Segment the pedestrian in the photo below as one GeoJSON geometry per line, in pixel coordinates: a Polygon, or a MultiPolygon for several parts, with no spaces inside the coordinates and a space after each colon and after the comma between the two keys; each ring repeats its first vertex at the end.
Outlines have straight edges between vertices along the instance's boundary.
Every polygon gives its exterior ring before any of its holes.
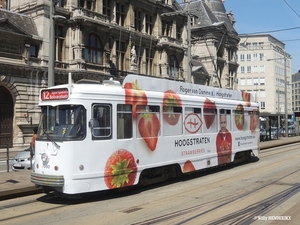
{"type": "Polygon", "coordinates": [[[33,129],[34,133],[31,140],[30,145],[30,158],[32,159],[35,153],[35,143],[37,135],[38,127],[34,127],[33,129]]]}

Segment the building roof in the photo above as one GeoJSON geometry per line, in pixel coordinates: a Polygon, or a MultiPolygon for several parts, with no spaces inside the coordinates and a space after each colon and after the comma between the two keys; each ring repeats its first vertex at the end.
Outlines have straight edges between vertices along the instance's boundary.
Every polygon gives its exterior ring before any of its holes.
{"type": "Polygon", "coordinates": [[[29,36],[34,37],[38,40],[38,35],[37,28],[34,22],[31,18],[26,15],[21,14],[13,12],[6,10],[0,9],[0,23],[2,28],[0,28],[0,29],[4,30],[10,30],[14,32],[29,36]],[[3,29],[2,23],[3,24],[8,24],[11,26],[9,28],[8,25],[3,29]]]}
{"type": "Polygon", "coordinates": [[[195,27],[203,27],[212,26],[221,22],[225,23],[228,30],[228,31],[233,32],[237,34],[236,30],[234,29],[233,25],[235,21],[233,17],[233,13],[232,12],[228,13],[227,14],[223,3],[222,0],[197,0],[195,1],[191,1],[190,3],[186,2],[181,4],[183,9],[189,11],[191,11],[191,13],[194,17],[199,18],[195,22],[195,27]]]}

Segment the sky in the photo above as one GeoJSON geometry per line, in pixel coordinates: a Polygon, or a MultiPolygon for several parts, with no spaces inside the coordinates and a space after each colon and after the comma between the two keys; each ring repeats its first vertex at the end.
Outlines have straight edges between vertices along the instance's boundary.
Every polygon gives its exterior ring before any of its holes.
{"type": "MultiPolygon", "coordinates": [[[[285,44],[285,51],[292,56],[292,75],[300,70],[300,0],[225,0],[225,8],[228,13],[232,10],[236,21],[235,26],[235,30],[240,34],[267,33],[273,36],[285,44]]],[[[177,1],[181,4],[181,0],[177,1]]]]}

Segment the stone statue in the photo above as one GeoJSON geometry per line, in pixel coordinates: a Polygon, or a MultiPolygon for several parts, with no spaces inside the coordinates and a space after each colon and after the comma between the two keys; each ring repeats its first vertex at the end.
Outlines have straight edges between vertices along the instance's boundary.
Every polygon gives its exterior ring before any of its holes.
{"type": "Polygon", "coordinates": [[[137,57],[135,47],[134,45],[131,50],[131,63],[136,63],[137,61],[137,57]]]}

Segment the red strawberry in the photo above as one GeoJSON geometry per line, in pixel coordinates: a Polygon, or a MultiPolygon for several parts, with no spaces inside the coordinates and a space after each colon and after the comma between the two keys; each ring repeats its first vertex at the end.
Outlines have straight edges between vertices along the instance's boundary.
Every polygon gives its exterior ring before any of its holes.
{"type": "Polygon", "coordinates": [[[156,114],[152,113],[144,113],[139,121],[138,125],[138,129],[141,136],[144,140],[150,149],[150,150],[154,151],[156,149],[156,145],[158,140],[158,135],[160,128],[160,122],[156,114]]]}
{"type": "Polygon", "coordinates": [[[234,118],[235,116],[235,123],[238,130],[243,130],[244,124],[244,108],[242,104],[238,104],[238,106],[236,108],[236,112],[234,118]]]}
{"type": "Polygon", "coordinates": [[[216,106],[215,102],[211,101],[210,99],[206,98],[206,100],[205,100],[203,109],[204,113],[204,118],[206,127],[208,130],[213,123],[215,119],[215,116],[216,106]]]}
{"type": "Polygon", "coordinates": [[[250,118],[250,131],[253,132],[254,132],[257,126],[257,122],[258,118],[257,110],[253,110],[251,115],[250,118]]]}
{"type": "Polygon", "coordinates": [[[137,109],[137,105],[147,105],[148,102],[147,97],[144,91],[140,89],[139,85],[138,87],[138,82],[136,79],[134,82],[130,83],[129,82],[124,85],[125,91],[125,103],[127,104],[131,104],[132,106],[133,119],[134,118],[136,118],[137,114],[136,115],[137,109]]]}
{"type": "Polygon", "coordinates": [[[111,189],[116,188],[118,188],[126,186],[130,186],[134,184],[136,177],[137,167],[133,154],[127,150],[123,149],[122,149],[115,151],[106,162],[105,171],[105,177],[104,177],[107,187],[111,189]]]}
{"type": "Polygon", "coordinates": [[[179,120],[180,116],[179,114],[174,114],[173,109],[173,107],[181,107],[182,105],[180,96],[173,91],[171,90],[166,90],[168,91],[164,92],[163,105],[164,106],[163,109],[165,113],[163,115],[164,119],[168,124],[173,126],[177,124],[179,120]]]}
{"type": "Polygon", "coordinates": [[[183,173],[187,173],[190,172],[195,171],[195,167],[194,166],[190,160],[187,160],[183,166],[183,173]]]}
{"type": "Polygon", "coordinates": [[[242,98],[246,103],[249,108],[251,105],[251,97],[250,93],[243,91],[242,92],[242,98]]]}

